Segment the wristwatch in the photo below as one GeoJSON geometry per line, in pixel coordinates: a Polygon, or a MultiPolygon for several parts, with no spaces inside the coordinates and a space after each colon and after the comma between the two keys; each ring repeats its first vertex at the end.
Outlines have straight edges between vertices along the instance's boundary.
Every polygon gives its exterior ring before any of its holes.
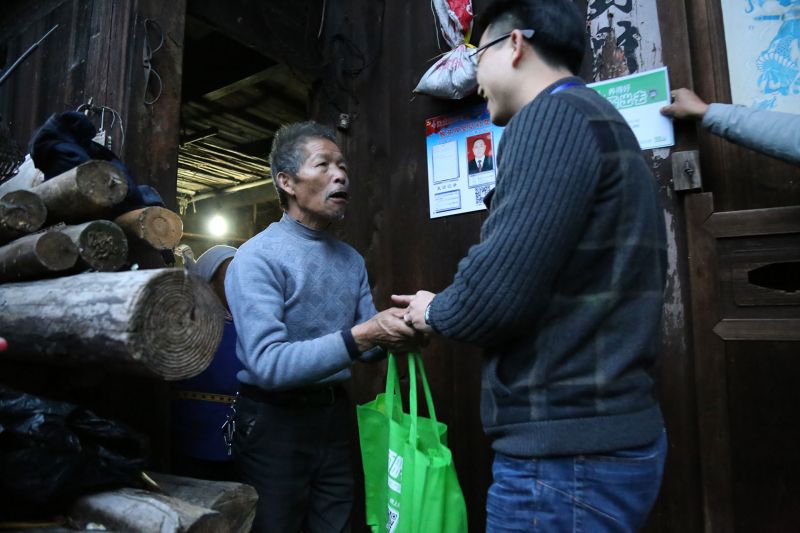
{"type": "Polygon", "coordinates": [[[429,304],[426,308],[424,315],[424,320],[427,325],[429,325],[429,316],[431,304],[429,304]]]}

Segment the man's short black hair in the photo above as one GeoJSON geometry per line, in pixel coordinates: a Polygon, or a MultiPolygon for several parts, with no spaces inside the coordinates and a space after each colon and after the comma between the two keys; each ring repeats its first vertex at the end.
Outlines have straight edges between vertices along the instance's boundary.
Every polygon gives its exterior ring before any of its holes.
{"type": "Polygon", "coordinates": [[[277,192],[281,208],[285,210],[288,208],[288,197],[285,191],[280,187],[277,177],[281,171],[294,176],[306,160],[305,143],[315,139],[327,139],[335,143],[337,142],[336,135],[333,129],[313,121],[306,121],[282,126],[276,133],[273,142],[271,152],[269,156],[270,168],[273,179],[273,184],[277,192]]]}
{"type": "Polygon", "coordinates": [[[483,32],[491,25],[491,37],[498,37],[515,29],[532,29],[536,32],[529,42],[546,63],[552,66],[565,67],[575,74],[579,72],[585,54],[587,37],[585,22],[573,0],[496,0],[480,15],[478,27],[483,32]]]}

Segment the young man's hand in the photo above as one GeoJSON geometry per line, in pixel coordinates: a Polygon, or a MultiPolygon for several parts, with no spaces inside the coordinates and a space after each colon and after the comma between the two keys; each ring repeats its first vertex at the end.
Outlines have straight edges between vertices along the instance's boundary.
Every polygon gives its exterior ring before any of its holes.
{"type": "Polygon", "coordinates": [[[425,316],[428,307],[433,299],[437,295],[428,291],[417,291],[416,295],[392,295],[392,301],[397,305],[407,305],[403,317],[404,321],[420,333],[429,334],[433,332],[432,328],[428,325],[425,316]]]}

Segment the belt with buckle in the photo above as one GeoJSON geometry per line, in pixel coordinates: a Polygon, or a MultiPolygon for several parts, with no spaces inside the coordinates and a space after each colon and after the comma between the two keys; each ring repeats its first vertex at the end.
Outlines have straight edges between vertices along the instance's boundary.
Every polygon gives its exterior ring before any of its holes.
{"type": "Polygon", "coordinates": [[[267,391],[256,386],[240,383],[240,393],[242,397],[252,400],[280,406],[315,407],[329,406],[335,404],[338,399],[344,397],[345,391],[340,384],[318,387],[302,388],[278,391],[267,391]]]}

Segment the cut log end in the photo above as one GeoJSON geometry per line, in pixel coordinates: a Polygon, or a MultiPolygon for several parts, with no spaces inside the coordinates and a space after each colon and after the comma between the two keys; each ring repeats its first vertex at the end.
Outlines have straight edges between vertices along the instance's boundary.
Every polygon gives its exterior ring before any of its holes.
{"type": "Polygon", "coordinates": [[[35,245],[34,252],[41,265],[51,272],[59,272],[71,268],[75,263],[77,259],[76,248],[69,237],[57,231],[49,231],[41,235],[35,245]]]}
{"type": "Polygon", "coordinates": [[[150,206],[125,213],[119,216],[115,221],[128,235],[142,240],[152,247],[158,250],[169,250],[178,245],[182,236],[183,224],[179,216],[168,209],[157,206],[150,206]]]}
{"type": "MultiPolygon", "coordinates": [[[[222,335],[224,323],[222,307],[208,284],[180,269],[163,269],[107,273],[95,272],[30,282],[0,284],[0,331],[7,340],[10,348],[0,354],[0,359],[48,362],[52,364],[100,365],[104,368],[171,380],[190,378],[200,373],[211,363],[222,335]]],[[[77,250],[67,235],[56,233],[68,240],[77,257],[77,250]]],[[[4,265],[0,261],[0,277],[4,274],[4,265]]],[[[36,234],[22,239],[41,238],[36,234]]]]}
{"type": "Polygon", "coordinates": [[[79,191],[94,204],[100,206],[112,206],[121,202],[127,194],[127,181],[119,169],[110,163],[102,161],[90,161],[76,168],[76,183],[79,191]]]}
{"type": "Polygon", "coordinates": [[[78,248],[81,260],[89,267],[99,272],[110,272],[118,270],[126,263],[128,255],[128,243],[124,233],[117,225],[112,222],[104,220],[97,220],[75,227],[75,232],[63,231],[71,237],[78,248]]]}
{"type": "Polygon", "coordinates": [[[200,373],[207,367],[220,341],[224,324],[222,307],[209,285],[199,278],[178,269],[165,269],[163,274],[146,287],[134,313],[134,327],[139,334],[133,336],[144,365],[163,378],[169,380],[187,379],[200,373]]]}
{"type": "Polygon", "coordinates": [[[74,266],[78,256],[78,251],[71,239],[62,233],[53,231],[35,234],[22,237],[0,248],[0,282],[16,281],[41,277],[50,277],[53,273],[66,270],[74,266]]]}
{"type": "Polygon", "coordinates": [[[35,193],[25,190],[18,190],[7,193],[0,198],[0,240],[5,241],[36,231],[44,224],[47,216],[47,211],[43,202],[35,193]]]}

